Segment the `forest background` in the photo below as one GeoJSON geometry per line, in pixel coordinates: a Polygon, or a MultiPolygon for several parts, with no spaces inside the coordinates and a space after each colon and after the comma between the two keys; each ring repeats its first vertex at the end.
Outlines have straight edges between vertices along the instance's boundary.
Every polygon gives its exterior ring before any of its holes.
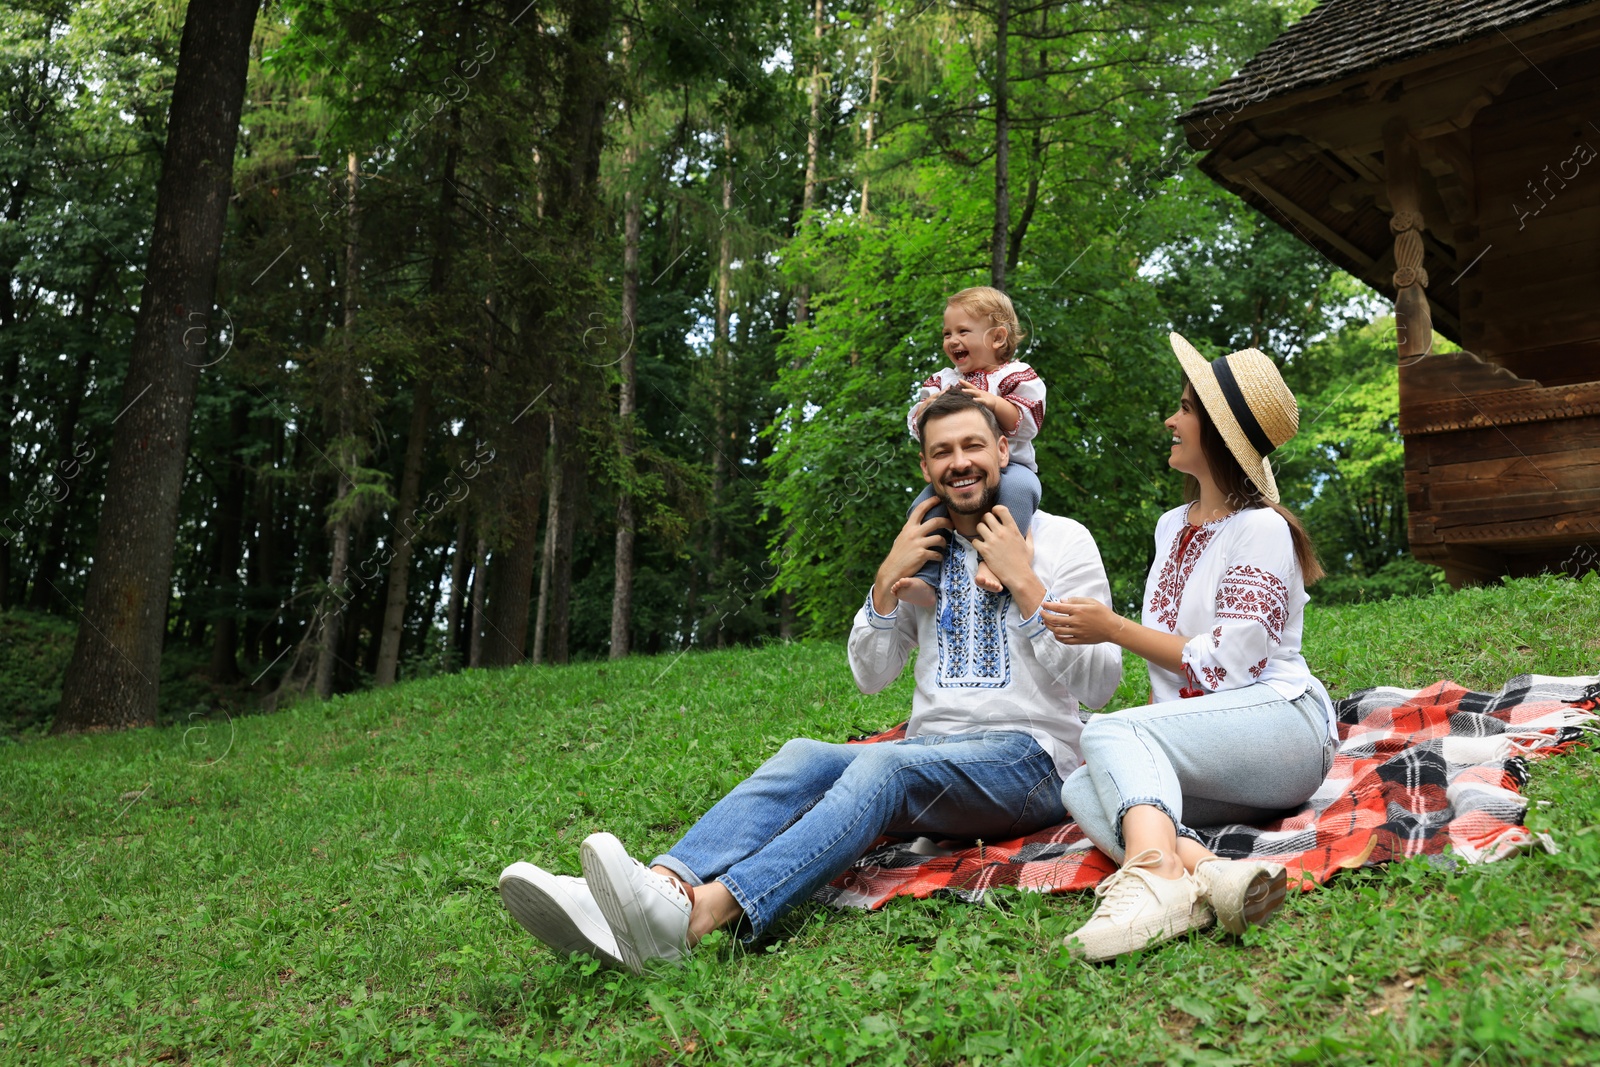
{"type": "Polygon", "coordinates": [[[0,0],[0,433],[1,720],[8,728],[119,726],[459,670],[842,634],[921,479],[902,417],[916,384],[944,364],[938,329],[945,295],[970,284],[996,284],[1013,295],[1050,398],[1038,449],[1046,509],[1079,518],[1097,535],[1119,603],[1140,596],[1156,517],[1180,498],[1161,428],[1181,384],[1165,335],[1174,328],[1212,355],[1252,345],[1271,353],[1300,398],[1303,430],[1278,463],[1286,501],[1306,518],[1332,576],[1313,593],[1323,603],[1433,589],[1438,573],[1408,558],[1392,325],[1373,293],[1202,176],[1174,118],[1312,6],[1307,0],[1037,3],[1020,0],[454,0],[444,3],[273,0],[254,14],[212,311],[183,310],[195,382],[180,487],[169,503],[131,459],[112,480],[112,453],[146,441],[116,424],[143,401],[130,372],[163,170],[175,167],[169,119],[186,17],[241,0],[0,0]],[[92,645],[102,601],[89,593],[108,486],[145,502],[143,533],[174,528],[159,668],[106,723],[84,697],[62,703],[63,678],[109,671],[121,650],[92,645]]]}

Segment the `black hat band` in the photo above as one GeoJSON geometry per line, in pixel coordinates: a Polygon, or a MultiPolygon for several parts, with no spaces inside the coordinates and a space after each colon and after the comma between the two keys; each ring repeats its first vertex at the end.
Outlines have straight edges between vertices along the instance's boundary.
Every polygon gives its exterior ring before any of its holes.
{"type": "Polygon", "coordinates": [[[1231,411],[1247,439],[1260,455],[1264,457],[1272,453],[1276,447],[1267,435],[1246,401],[1228,364],[1226,355],[1211,361],[1216,380],[1231,411]]]}

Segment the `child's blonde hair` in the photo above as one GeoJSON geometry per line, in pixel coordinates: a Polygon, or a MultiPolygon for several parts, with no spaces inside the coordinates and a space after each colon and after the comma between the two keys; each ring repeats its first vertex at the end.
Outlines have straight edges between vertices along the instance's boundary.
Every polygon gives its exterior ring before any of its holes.
{"type": "Polygon", "coordinates": [[[1004,292],[990,286],[978,286],[962,290],[950,296],[947,301],[947,306],[958,306],[988,323],[992,327],[1003,327],[1006,331],[1006,346],[999,356],[1001,363],[1013,358],[1024,335],[1011,300],[1004,292]]]}

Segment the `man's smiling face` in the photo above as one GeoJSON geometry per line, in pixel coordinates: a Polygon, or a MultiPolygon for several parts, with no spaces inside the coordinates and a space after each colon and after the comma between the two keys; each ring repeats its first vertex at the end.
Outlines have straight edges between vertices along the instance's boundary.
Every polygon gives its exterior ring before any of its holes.
{"type": "Polygon", "coordinates": [[[923,429],[922,471],[934,492],[950,511],[953,520],[960,516],[980,516],[992,508],[998,493],[1001,469],[1009,462],[1009,447],[1005,438],[994,434],[981,411],[967,410],[928,420],[923,429]]]}

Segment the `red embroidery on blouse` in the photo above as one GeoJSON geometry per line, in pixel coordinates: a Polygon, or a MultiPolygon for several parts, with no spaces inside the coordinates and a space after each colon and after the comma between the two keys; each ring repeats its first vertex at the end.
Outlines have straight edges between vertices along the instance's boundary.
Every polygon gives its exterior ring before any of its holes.
{"type": "Polygon", "coordinates": [[[1033,400],[1014,395],[1007,398],[1010,402],[1014,404],[1030,418],[1036,430],[1042,427],[1042,422],[1044,411],[1044,401],[1033,400]]]}
{"type": "Polygon", "coordinates": [[[1267,658],[1263,658],[1256,664],[1249,668],[1249,672],[1253,679],[1258,679],[1265,669],[1268,661],[1267,658]]]}
{"type": "Polygon", "coordinates": [[[1288,619],[1287,585],[1275,575],[1256,567],[1240,565],[1228,568],[1218,586],[1216,596],[1216,617],[1252,621],[1260,624],[1273,644],[1279,644],[1288,619]]]}
{"type": "Polygon", "coordinates": [[[1203,666],[1202,670],[1207,686],[1214,691],[1220,688],[1227,675],[1226,668],[1220,667],[1203,666]]]}
{"type": "Polygon", "coordinates": [[[1045,406],[1043,401],[1014,396],[1015,390],[1023,383],[1039,380],[1039,376],[1032,368],[1010,375],[1000,382],[995,394],[1006,399],[1028,413],[1036,430],[1042,427],[1045,406]]]}
{"type": "Polygon", "coordinates": [[[1196,527],[1185,521],[1175,540],[1158,578],[1157,587],[1147,608],[1169,632],[1176,632],[1178,613],[1184,587],[1195,565],[1216,531],[1209,527],[1196,527]]]}
{"type": "Polygon", "coordinates": [[[1222,630],[1220,626],[1213,628],[1212,635],[1213,647],[1214,649],[1220,647],[1220,641],[1222,630]]]}
{"type": "Polygon", "coordinates": [[[996,393],[1001,396],[1008,396],[1020,385],[1027,382],[1039,380],[1039,376],[1033,369],[1029,368],[1009,375],[1001,382],[996,393]]]}

